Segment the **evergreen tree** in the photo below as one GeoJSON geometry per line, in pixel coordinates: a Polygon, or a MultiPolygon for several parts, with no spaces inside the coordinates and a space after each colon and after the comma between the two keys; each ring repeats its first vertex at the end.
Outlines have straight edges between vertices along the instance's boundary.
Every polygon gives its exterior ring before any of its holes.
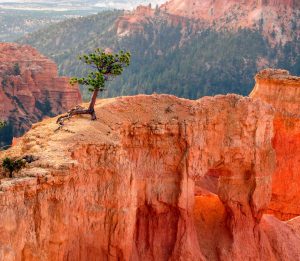
{"type": "Polygon", "coordinates": [[[78,58],[82,61],[91,69],[88,73],[86,77],[79,78],[75,77],[72,78],[70,83],[73,85],[78,84],[85,86],[88,86],[88,90],[93,93],[90,102],[89,108],[85,109],[79,106],[72,110],[66,115],[62,116],[58,118],[57,123],[62,127],[64,120],[76,115],[86,114],[90,114],[92,120],[96,120],[96,114],[94,109],[98,93],[104,91],[106,82],[112,80],[113,78],[122,74],[125,67],[129,66],[131,58],[131,54],[128,52],[121,51],[118,53],[107,53],[99,48],[92,53],[81,56],[78,58]]]}

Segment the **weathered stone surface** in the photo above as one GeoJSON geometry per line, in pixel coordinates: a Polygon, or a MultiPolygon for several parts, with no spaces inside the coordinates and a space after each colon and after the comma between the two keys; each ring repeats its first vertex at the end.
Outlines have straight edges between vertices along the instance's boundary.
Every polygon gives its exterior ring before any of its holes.
{"type": "Polygon", "coordinates": [[[183,32],[187,23],[194,28],[195,33],[206,28],[213,28],[217,30],[228,30],[235,31],[241,28],[247,28],[259,30],[272,44],[279,43],[283,44],[295,37],[300,35],[299,27],[300,23],[298,18],[300,13],[300,2],[295,0],[275,0],[267,1],[263,0],[259,1],[255,0],[242,1],[234,0],[203,0],[199,1],[191,0],[170,0],[160,6],[156,9],[151,9],[151,7],[140,6],[132,12],[126,14],[118,20],[116,24],[118,36],[125,36],[134,33],[143,33],[145,30],[145,24],[150,24],[154,21],[163,19],[166,22],[174,25],[181,24],[183,32]]]}
{"type": "Polygon", "coordinates": [[[297,217],[292,219],[286,222],[292,229],[293,231],[299,235],[300,235],[300,218],[299,216],[297,217]]]}
{"type": "Polygon", "coordinates": [[[276,116],[274,122],[275,136],[273,141],[273,145],[276,152],[277,164],[273,179],[272,200],[270,206],[270,213],[274,213],[277,217],[286,220],[300,215],[300,175],[299,171],[300,163],[300,88],[300,77],[291,76],[286,70],[273,70],[269,69],[261,72],[256,76],[256,84],[254,89],[250,96],[254,98],[260,99],[272,105],[276,110],[276,116]]]}
{"type": "Polygon", "coordinates": [[[282,70],[266,69],[257,74],[255,78],[257,83],[249,97],[258,98],[270,104],[278,111],[282,114],[296,116],[300,114],[300,77],[292,76],[287,70],[282,70]]]}
{"type": "Polygon", "coordinates": [[[165,95],[144,96],[139,96],[99,101],[95,108],[100,120],[91,122],[88,116],[73,118],[61,131],[53,132],[57,127],[54,119],[49,119],[35,125],[13,148],[1,154],[1,158],[8,155],[23,156],[27,154],[39,156],[38,160],[21,171],[16,179],[2,179],[0,187],[0,260],[198,260],[300,260],[300,237],[292,226],[274,218],[262,217],[271,197],[271,180],[275,162],[272,144],[274,110],[263,102],[234,95],[210,97],[192,101],[165,95]],[[213,194],[195,196],[195,182],[207,174],[218,179],[218,197],[213,194]]]}
{"type": "Polygon", "coordinates": [[[279,42],[280,38],[285,43],[295,32],[298,36],[300,32],[291,28],[291,23],[294,19],[296,24],[298,24],[297,17],[300,11],[300,2],[295,0],[263,0],[259,1],[255,0],[248,0],[242,2],[238,0],[217,0],[213,1],[209,0],[196,1],[192,0],[172,0],[161,6],[161,9],[171,14],[196,20],[200,20],[217,29],[224,29],[224,28],[236,30],[240,28],[251,28],[260,29],[267,38],[271,41],[279,42]],[[274,32],[277,38],[273,40],[270,36],[274,32]]]}
{"type": "Polygon", "coordinates": [[[11,128],[4,138],[7,143],[11,143],[12,137],[21,135],[30,128],[32,124],[40,120],[46,116],[50,116],[57,115],[66,111],[77,104],[81,103],[81,97],[78,86],[70,86],[68,77],[59,77],[55,63],[39,53],[32,47],[9,43],[0,43],[0,118],[9,122],[11,128]],[[17,63],[19,72],[15,67],[17,63]]]}

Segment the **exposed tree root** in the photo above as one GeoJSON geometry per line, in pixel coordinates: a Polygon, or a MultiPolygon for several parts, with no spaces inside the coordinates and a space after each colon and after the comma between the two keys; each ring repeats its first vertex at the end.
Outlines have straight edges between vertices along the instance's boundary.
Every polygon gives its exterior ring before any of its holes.
{"type": "Polygon", "coordinates": [[[69,119],[76,115],[82,115],[86,114],[91,115],[91,120],[96,120],[97,118],[94,109],[86,109],[78,105],[74,108],[68,111],[67,114],[63,115],[58,118],[56,123],[59,125],[58,129],[56,129],[56,131],[60,130],[64,125],[64,122],[69,119]]]}

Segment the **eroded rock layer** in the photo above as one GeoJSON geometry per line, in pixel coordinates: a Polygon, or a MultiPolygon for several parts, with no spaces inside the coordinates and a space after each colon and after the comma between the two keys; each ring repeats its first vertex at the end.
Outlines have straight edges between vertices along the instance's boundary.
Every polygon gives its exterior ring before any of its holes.
{"type": "Polygon", "coordinates": [[[203,0],[199,1],[191,0],[171,0],[152,10],[151,6],[140,6],[132,12],[126,14],[120,18],[116,24],[118,36],[123,36],[135,33],[143,33],[147,28],[145,25],[153,23],[156,20],[165,20],[165,23],[176,25],[180,24],[183,33],[187,24],[197,33],[204,29],[211,29],[236,31],[242,28],[246,28],[258,30],[273,44],[284,44],[295,37],[299,37],[299,29],[300,2],[295,0],[250,0],[241,2],[237,0],[203,0]]]}
{"type": "Polygon", "coordinates": [[[0,43],[0,119],[7,121],[9,125],[6,130],[2,131],[2,135],[1,140],[10,143],[13,137],[21,135],[30,128],[32,124],[40,120],[46,116],[54,116],[66,111],[77,104],[81,103],[81,97],[78,86],[70,86],[68,77],[59,77],[55,63],[39,53],[33,47],[9,43],[0,43]]]}
{"type": "Polygon", "coordinates": [[[0,260],[194,260],[300,260],[300,236],[297,229],[299,221],[287,224],[270,216],[262,216],[271,199],[272,174],[276,163],[272,146],[274,110],[261,101],[234,95],[209,97],[194,101],[163,95],[154,95],[112,99],[99,102],[95,109],[100,120],[92,122],[88,117],[77,117],[68,122],[61,131],[53,132],[57,127],[53,118],[38,124],[20,140],[18,144],[1,156],[13,155],[19,156],[28,154],[38,156],[38,160],[21,171],[16,179],[2,179],[0,187],[0,260]],[[195,182],[209,173],[218,179],[218,196],[213,194],[195,197],[195,182]]]}
{"type": "Polygon", "coordinates": [[[282,70],[272,70],[268,69],[261,72],[256,76],[256,85],[250,96],[257,99],[260,99],[272,105],[276,110],[276,116],[274,122],[275,136],[273,141],[273,145],[276,152],[277,163],[275,173],[273,179],[272,200],[270,206],[270,212],[276,214],[277,217],[286,220],[300,215],[300,174],[299,170],[300,164],[300,78],[290,75],[288,71],[282,70]]]}

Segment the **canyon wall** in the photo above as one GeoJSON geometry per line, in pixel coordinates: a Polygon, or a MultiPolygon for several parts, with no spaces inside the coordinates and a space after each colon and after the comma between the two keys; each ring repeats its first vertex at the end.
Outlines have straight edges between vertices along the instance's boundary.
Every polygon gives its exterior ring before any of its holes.
{"type": "Polygon", "coordinates": [[[166,23],[175,26],[179,24],[182,28],[183,37],[187,26],[189,31],[192,29],[195,34],[207,29],[238,31],[240,29],[253,29],[257,30],[265,36],[272,45],[280,44],[284,44],[289,41],[300,35],[300,22],[299,18],[300,14],[300,2],[292,0],[263,0],[259,1],[255,0],[244,1],[230,0],[216,0],[218,1],[206,0],[199,1],[191,0],[170,0],[153,10],[150,6],[140,6],[135,10],[126,14],[118,19],[116,23],[117,34],[121,37],[135,33],[145,33],[147,26],[153,24],[157,20],[162,20],[166,23]]]}
{"type": "Polygon", "coordinates": [[[276,114],[274,122],[275,136],[273,141],[273,145],[276,152],[277,165],[273,179],[272,199],[269,212],[274,214],[279,218],[286,220],[300,215],[300,172],[299,174],[300,161],[300,77],[291,76],[288,71],[282,70],[272,70],[268,69],[261,72],[256,76],[256,85],[250,96],[257,99],[260,99],[272,105],[276,110],[276,114]]]}
{"type": "Polygon", "coordinates": [[[266,7],[271,8],[283,8],[287,9],[300,8],[299,2],[295,0],[248,0],[244,1],[236,0],[204,0],[200,1],[188,0],[171,0],[160,6],[160,8],[168,12],[168,13],[175,14],[181,16],[185,16],[190,18],[203,19],[213,19],[222,17],[229,9],[237,10],[238,5],[240,10],[251,9],[257,9],[266,7]]]}
{"type": "Polygon", "coordinates": [[[5,131],[1,140],[5,140],[5,143],[10,143],[13,137],[22,135],[25,131],[29,130],[32,124],[40,120],[46,116],[54,116],[66,111],[77,104],[81,103],[81,97],[78,86],[70,86],[68,77],[59,77],[56,64],[44,56],[37,52],[34,48],[11,43],[0,43],[0,119],[6,120],[9,125],[5,131]]]}
{"type": "Polygon", "coordinates": [[[275,166],[275,153],[272,146],[274,111],[271,106],[260,101],[235,95],[208,97],[195,101],[180,99],[173,96],[161,95],[139,96],[98,101],[96,108],[99,120],[91,122],[88,116],[72,118],[59,132],[53,118],[37,124],[8,151],[2,153],[0,157],[34,155],[39,159],[28,165],[12,179],[2,178],[0,188],[0,260],[146,260],[300,260],[300,246],[299,219],[286,223],[264,213],[271,199],[272,177],[275,166]],[[205,176],[215,176],[218,184],[216,193],[195,194],[195,183],[205,176]]]}

